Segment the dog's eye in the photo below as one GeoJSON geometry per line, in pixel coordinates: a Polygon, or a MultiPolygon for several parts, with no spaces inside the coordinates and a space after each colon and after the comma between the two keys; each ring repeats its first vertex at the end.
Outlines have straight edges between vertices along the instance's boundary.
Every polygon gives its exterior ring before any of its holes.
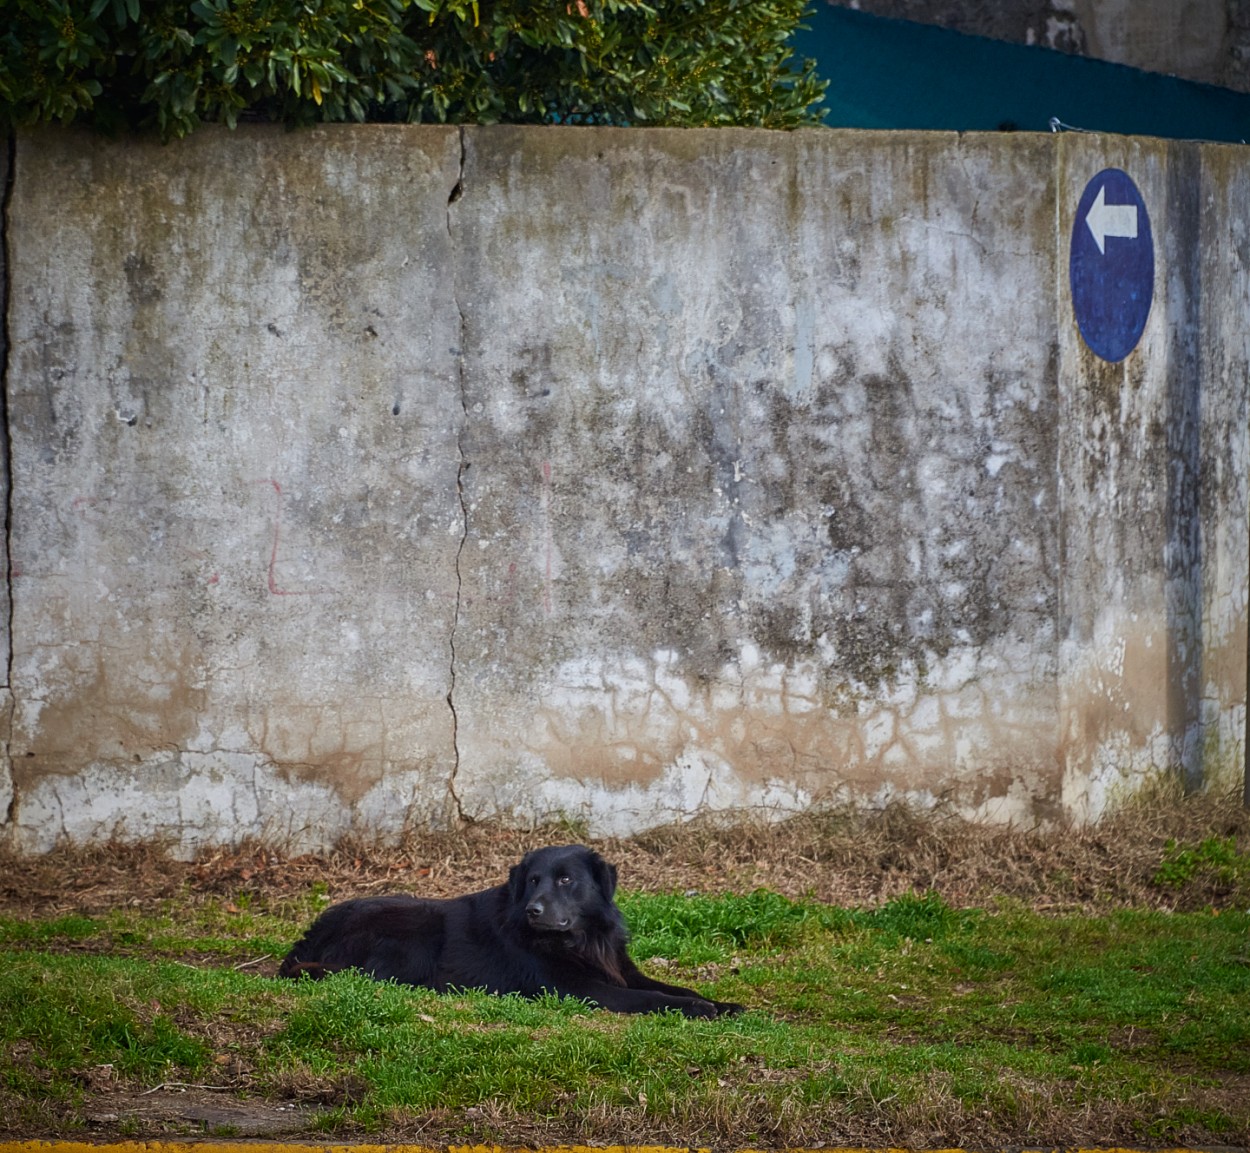
{"type": "Polygon", "coordinates": [[[540,877],[536,875],[531,877],[529,882],[531,886],[537,886],[540,882],[540,877]]]}
{"type": "Polygon", "coordinates": [[[571,878],[567,876],[561,876],[557,878],[557,884],[561,886],[567,885],[571,883],[571,878]]]}

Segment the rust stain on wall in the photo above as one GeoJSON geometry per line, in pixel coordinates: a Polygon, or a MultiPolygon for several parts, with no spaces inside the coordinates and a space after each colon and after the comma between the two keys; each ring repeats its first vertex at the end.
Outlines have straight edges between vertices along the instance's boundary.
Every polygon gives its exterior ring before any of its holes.
{"type": "Polygon", "coordinates": [[[128,651],[85,645],[78,646],[74,675],[66,688],[63,681],[33,710],[28,706],[18,713],[11,745],[14,779],[20,789],[47,773],[70,774],[82,768],[86,749],[99,758],[141,762],[161,753],[177,753],[196,735],[207,697],[207,688],[192,682],[197,670],[195,643],[156,636],[128,651]],[[21,719],[32,710],[38,714],[28,729],[21,719]]]}

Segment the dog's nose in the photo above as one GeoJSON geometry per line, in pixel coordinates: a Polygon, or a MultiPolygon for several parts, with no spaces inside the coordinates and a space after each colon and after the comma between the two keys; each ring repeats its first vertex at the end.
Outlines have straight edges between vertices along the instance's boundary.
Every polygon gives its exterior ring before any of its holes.
{"type": "Polygon", "coordinates": [[[526,911],[529,918],[534,919],[541,918],[544,912],[544,907],[541,901],[536,900],[527,905],[526,911]]]}

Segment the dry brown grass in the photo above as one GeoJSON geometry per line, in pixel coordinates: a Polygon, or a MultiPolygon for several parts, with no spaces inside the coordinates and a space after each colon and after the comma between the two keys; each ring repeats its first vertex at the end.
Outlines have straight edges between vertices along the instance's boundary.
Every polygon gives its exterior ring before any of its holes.
{"type": "MultiPolygon", "coordinates": [[[[1243,807],[1239,790],[1188,796],[1162,781],[1095,826],[1030,830],[978,825],[941,811],[919,812],[898,804],[872,811],[846,808],[805,814],[781,822],[702,820],[594,845],[619,868],[622,887],[646,891],[746,892],[759,887],[847,906],[873,906],[905,891],[937,891],[952,906],[985,906],[1007,897],[1040,909],[1073,910],[1125,905],[1189,908],[1218,904],[1229,895],[1215,881],[1198,879],[1179,892],[1152,882],[1169,838],[1193,844],[1208,836],[1234,837],[1241,851],[1250,851],[1250,813],[1243,807]]],[[[0,854],[0,909],[27,914],[75,910],[92,913],[124,905],[143,907],[178,894],[250,894],[274,901],[321,882],[333,898],[394,888],[443,896],[497,884],[527,849],[576,837],[567,828],[520,830],[493,824],[467,824],[449,831],[409,836],[396,846],[343,842],[332,852],[292,857],[256,843],[214,850],[189,863],[175,859],[158,844],[111,844],[85,848],[62,848],[37,858],[0,854]]]]}
{"type": "MultiPolygon", "coordinates": [[[[877,1099],[867,1085],[834,1102],[812,1103],[788,1099],[778,1110],[760,1094],[744,1093],[659,1116],[640,1105],[597,1105],[577,1113],[576,1119],[520,1113],[503,1100],[490,1100],[466,1112],[391,1110],[381,1129],[388,1144],[464,1145],[468,1124],[474,1144],[529,1148],[571,1145],[702,1147],[714,1149],[945,1149],[955,1142],[967,1149],[1142,1147],[1143,1114],[1135,1104],[1090,1099],[1079,1089],[1023,1081],[1007,1073],[1012,1103],[1009,1121],[1002,1109],[981,1108],[955,1097],[941,1074],[933,1074],[929,1091],[906,1103],[877,1099]]],[[[1153,1108],[1162,1116],[1213,1103],[1188,1089],[1157,1098],[1153,1108]]],[[[1195,1121],[1167,1146],[1212,1149],[1211,1133],[1195,1121]]],[[[346,1122],[335,1130],[335,1141],[378,1140],[379,1136],[346,1122]]],[[[1241,1077],[1235,1091],[1246,1091],[1246,1079],[1241,1077]]]]}

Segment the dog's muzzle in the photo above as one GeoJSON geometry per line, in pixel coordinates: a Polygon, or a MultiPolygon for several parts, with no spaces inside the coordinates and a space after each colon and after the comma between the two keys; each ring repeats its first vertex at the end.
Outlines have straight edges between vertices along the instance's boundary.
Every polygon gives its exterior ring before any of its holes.
{"type": "Polygon", "coordinates": [[[531,927],[549,931],[566,931],[570,926],[572,921],[567,917],[561,917],[549,911],[547,907],[542,900],[533,900],[526,907],[526,914],[531,927]]]}

